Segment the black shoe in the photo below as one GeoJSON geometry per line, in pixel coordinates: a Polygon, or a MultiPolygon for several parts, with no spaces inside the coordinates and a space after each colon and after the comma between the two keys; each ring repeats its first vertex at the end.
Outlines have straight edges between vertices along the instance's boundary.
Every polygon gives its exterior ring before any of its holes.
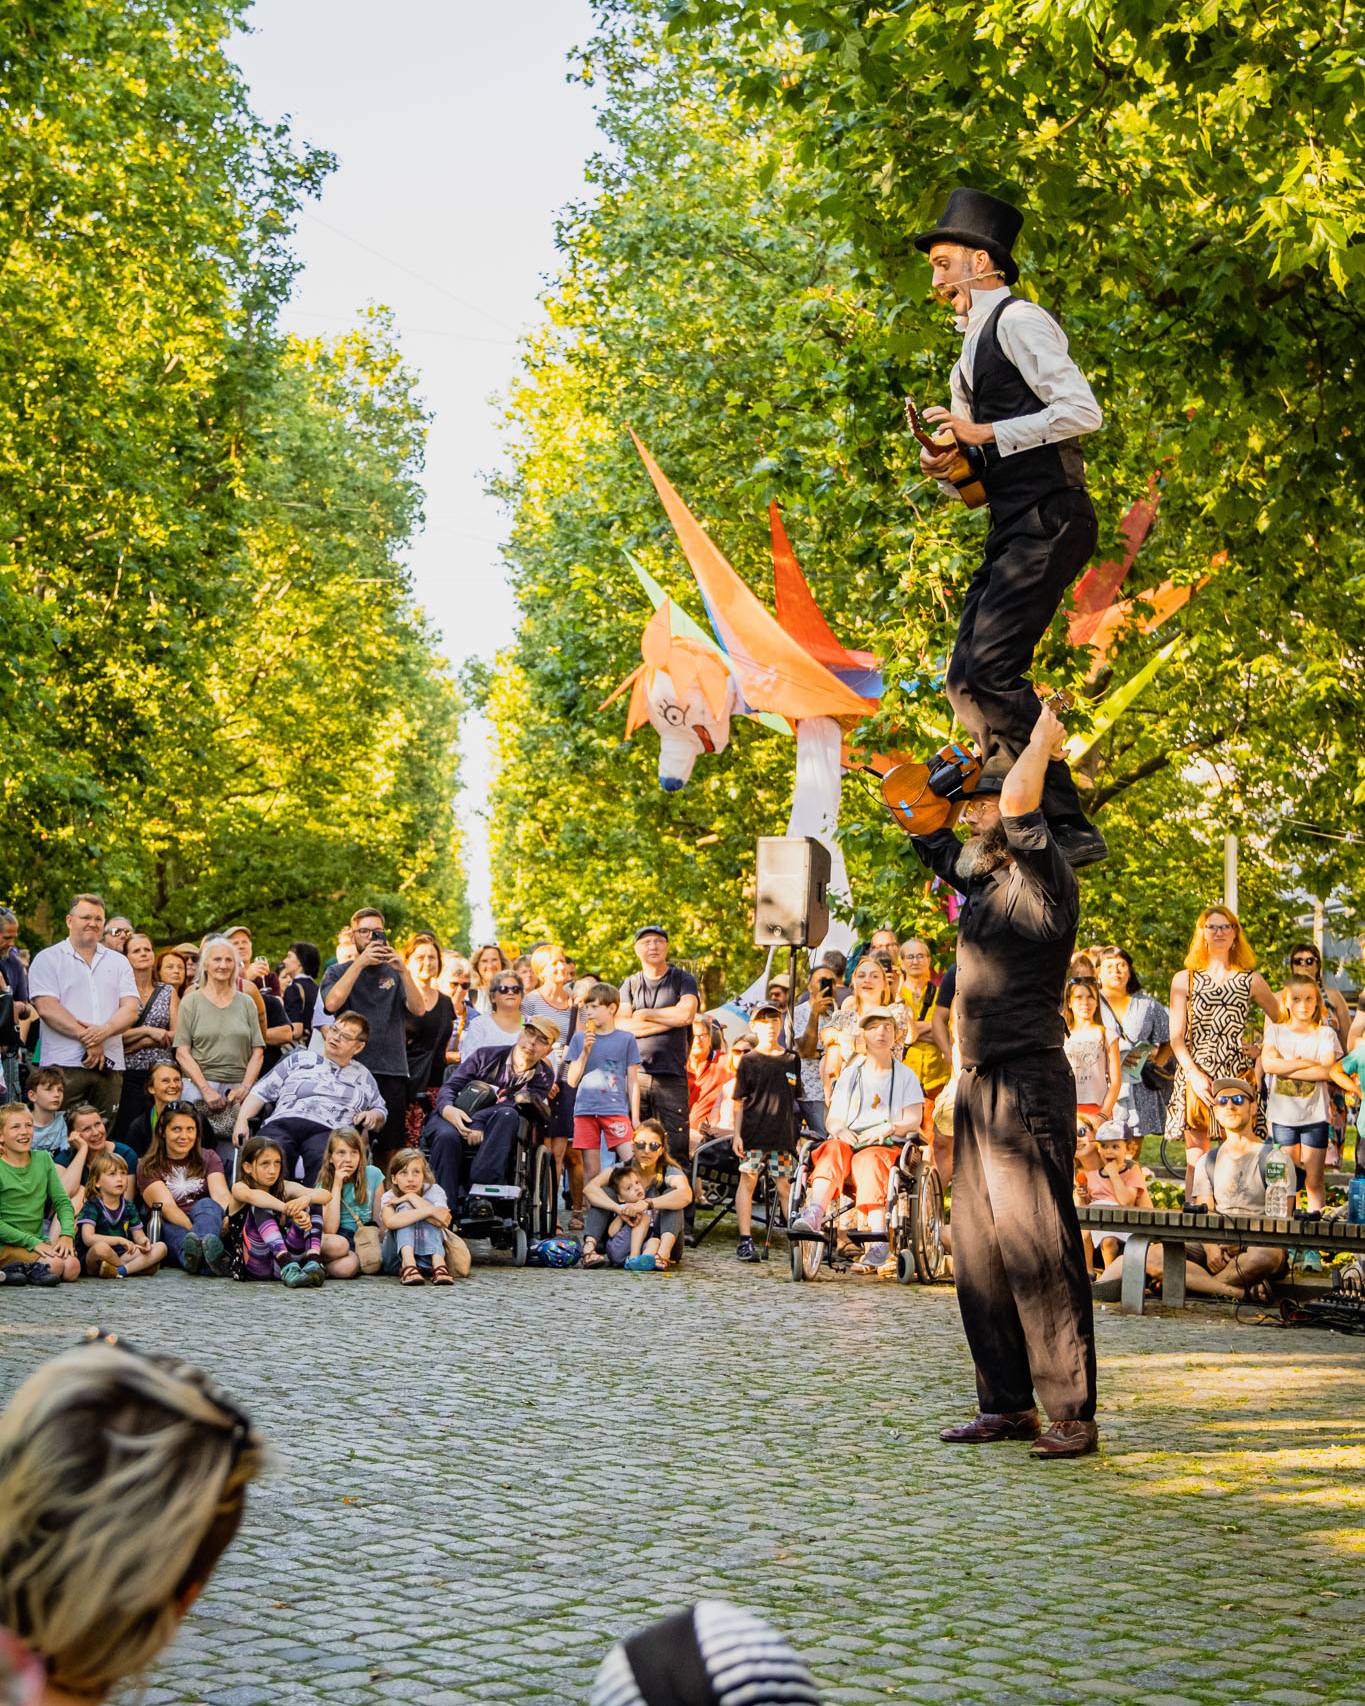
{"type": "Polygon", "coordinates": [[[743,1263],[760,1263],[762,1258],[753,1243],[751,1238],[741,1238],[738,1243],[736,1251],[736,1259],[743,1263]]]}
{"type": "Polygon", "coordinates": [[[27,1277],[29,1285],[45,1287],[61,1284],[61,1276],[55,1272],[44,1262],[36,1261],[26,1265],[27,1277]]]}
{"type": "Polygon", "coordinates": [[[1108,856],[1108,848],[1104,838],[1098,829],[1082,815],[1049,819],[1048,828],[1060,851],[1073,868],[1081,868],[1101,862],[1108,856]]]}
{"type": "Polygon", "coordinates": [[[0,1275],[6,1285],[26,1285],[30,1283],[27,1264],[18,1262],[5,1265],[0,1271],[0,1275]]]}

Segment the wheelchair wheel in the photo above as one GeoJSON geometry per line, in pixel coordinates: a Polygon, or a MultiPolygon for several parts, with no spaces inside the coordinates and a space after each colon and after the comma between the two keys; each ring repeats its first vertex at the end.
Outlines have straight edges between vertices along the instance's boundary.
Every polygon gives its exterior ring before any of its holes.
{"type": "Polygon", "coordinates": [[[927,1163],[921,1166],[917,1181],[914,1222],[912,1230],[912,1250],[915,1269],[921,1284],[935,1283],[942,1274],[946,1261],[946,1253],[942,1238],[944,1199],[942,1183],[936,1167],[927,1163]]]}
{"type": "Polygon", "coordinates": [[[826,1245],[821,1239],[798,1239],[789,1241],[789,1249],[793,1281],[813,1280],[817,1275],[824,1260],[826,1245]]]}
{"type": "Polygon", "coordinates": [[[526,1265],[528,1257],[529,1241],[525,1228],[518,1224],[514,1230],[512,1248],[513,1265],[519,1268],[526,1265]]]}
{"type": "Polygon", "coordinates": [[[533,1166],[533,1188],[530,1201],[531,1235],[537,1239],[546,1239],[556,1235],[558,1228],[558,1205],[555,1192],[555,1165],[548,1145],[543,1145],[537,1150],[533,1166]]]}
{"type": "Polygon", "coordinates": [[[896,1275],[898,1282],[903,1285],[908,1285],[918,1278],[913,1252],[909,1249],[903,1249],[898,1252],[896,1259],[897,1268],[896,1275]]]}

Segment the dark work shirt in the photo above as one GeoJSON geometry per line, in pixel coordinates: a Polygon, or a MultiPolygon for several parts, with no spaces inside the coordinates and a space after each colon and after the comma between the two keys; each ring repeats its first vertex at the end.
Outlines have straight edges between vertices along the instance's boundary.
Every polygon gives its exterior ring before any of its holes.
{"type": "MultiPolygon", "coordinates": [[[[401,964],[367,965],[358,975],[345,1002],[331,1018],[335,1021],[344,1010],[357,1011],[369,1021],[370,1038],[356,1058],[376,1076],[408,1076],[406,1030],[407,1007],[401,964]]],[[[338,964],[324,974],[321,989],[324,1000],[348,968],[338,964]]]]}
{"type": "MultiPolygon", "coordinates": [[[[628,978],[622,988],[623,1002],[628,1002],[634,1012],[671,1007],[688,995],[699,998],[699,987],[690,973],[670,963],[659,980],[653,982],[642,971],[628,978]]],[[[642,1069],[654,1076],[685,1076],[691,1036],[691,1025],[683,1025],[652,1036],[638,1038],[642,1069]]]]}
{"type": "Polygon", "coordinates": [[[0,974],[4,979],[16,1002],[28,1002],[30,999],[26,969],[15,948],[11,948],[6,954],[0,957],[0,974]]]}
{"type": "Polygon", "coordinates": [[[800,1093],[800,1060],[794,1053],[783,1051],[775,1056],[753,1051],[741,1057],[736,1075],[734,1101],[743,1103],[741,1136],[746,1151],[763,1150],[790,1151],[796,1149],[798,1135],[797,1098],[800,1093]]]}
{"type": "MultiPolygon", "coordinates": [[[[290,1022],[283,999],[263,986],[261,991],[266,1013],[265,1028],[277,1028],[290,1022]]],[[[279,1044],[267,1044],[264,1049],[261,1076],[267,1074],[277,1065],[283,1054],[283,1046],[279,1044]]]]}
{"type": "Polygon", "coordinates": [[[303,1028],[302,1036],[297,1039],[301,1046],[307,1046],[312,1036],[314,1015],[318,993],[318,984],[310,976],[302,973],[295,977],[284,993],[285,1010],[291,1024],[301,1024],[303,1028]]]}
{"type": "Polygon", "coordinates": [[[964,1066],[976,1066],[1062,1047],[1066,1033],[1061,1014],[1067,973],[1074,948],[1079,905],[1078,880],[1048,832],[1042,812],[1037,811],[1015,818],[1001,817],[1012,860],[984,876],[967,878],[957,871],[964,846],[950,829],[913,839],[918,855],[927,866],[965,897],[958,927],[955,987],[957,1036],[964,1066]]]}

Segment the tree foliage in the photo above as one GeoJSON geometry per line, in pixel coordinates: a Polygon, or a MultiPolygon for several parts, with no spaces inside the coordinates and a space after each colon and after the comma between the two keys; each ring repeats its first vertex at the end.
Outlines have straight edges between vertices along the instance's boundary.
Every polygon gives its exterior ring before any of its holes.
{"type": "Polygon", "coordinates": [[[276,328],[295,271],[289,237],[300,200],[317,192],[331,159],[255,119],[224,45],[246,9],[234,0],[33,0],[4,8],[0,313],[0,722],[5,736],[0,891],[24,912],[46,923],[72,886],[96,886],[163,937],[199,931],[249,914],[266,942],[329,929],[364,893],[451,928],[464,921],[453,813],[458,702],[411,597],[401,555],[417,524],[425,416],[381,314],[334,344],[288,338],[276,328]]]}
{"type": "MultiPolygon", "coordinates": [[[[735,0],[613,1],[583,64],[603,89],[605,143],[593,201],[568,213],[548,327],[511,402],[513,555],[525,619],[494,701],[504,749],[496,878],[511,921],[547,892],[526,866],[531,846],[553,876],[542,921],[598,941],[659,898],[709,955],[733,957],[753,836],[783,827],[792,749],[749,725],[674,798],[651,793],[651,737],[626,750],[592,706],[633,663],[643,609],[618,550],[629,545],[685,595],[676,553],[623,434],[628,418],[751,584],[764,581],[764,503],[776,497],[836,632],[886,658],[890,690],[866,737],[890,746],[921,743],[944,725],[940,675],[983,528],[927,491],[898,422],[898,394],[943,399],[956,346],[911,241],[964,181],[1025,205],[1024,288],[1057,310],[1106,411],[1106,428],[1087,444],[1105,551],[1116,551],[1120,516],[1157,476],[1161,511],[1129,587],[1208,579],[1178,621],[1183,651],[1095,751],[1087,770],[1113,859],[1085,880],[1086,934],[1121,936],[1167,967],[1179,957],[1193,908],[1220,893],[1223,833],[1243,838],[1242,897],[1255,939],[1270,947],[1307,896],[1359,890],[1362,863],[1353,805],[1365,798],[1359,514],[1365,465],[1354,413],[1363,320],[1352,286],[1363,266],[1358,5],[1310,18],[1283,0],[1248,6],[1018,0],[748,5],[735,0]],[[528,777],[549,754],[556,775],[540,812],[528,777]],[[582,907],[595,882],[610,916],[582,907]]],[[[862,919],[926,920],[922,883],[876,801],[848,779],[843,824],[862,919]]],[[[1040,676],[1085,687],[1091,657],[1068,646],[1060,619],[1040,650],[1040,676]]],[[[1090,693],[1098,696],[1136,671],[1160,641],[1130,634],[1090,693]]]]}

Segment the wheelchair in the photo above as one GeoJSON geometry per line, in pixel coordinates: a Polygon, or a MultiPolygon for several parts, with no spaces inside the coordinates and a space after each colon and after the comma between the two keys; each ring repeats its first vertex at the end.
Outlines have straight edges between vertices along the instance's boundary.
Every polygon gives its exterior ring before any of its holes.
{"type": "MultiPolygon", "coordinates": [[[[733,1209],[740,1176],[740,1165],[729,1134],[708,1139],[699,1146],[691,1161],[690,1180],[698,1217],[689,1243],[699,1247],[733,1209]],[[710,1216],[703,1224],[703,1213],[710,1216]]],[[[765,1229],[760,1254],[768,1259],[770,1234],[784,1226],[775,1180],[768,1170],[758,1178],[753,1204],[753,1225],[765,1229]]]]}
{"type": "MultiPolygon", "coordinates": [[[[899,1283],[933,1284],[942,1277],[948,1259],[943,1237],[944,1196],[942,1183],[925,1140],[916,1134],[905,1140],[888,1178],[886,1206],[888,1243],[899,1283]]],[[[788,1234],[793,1281],[814,1280],[823,1264],[838,1272],[851,1265],[839,1252],[840,1243],[864,1246],[883,1240],[883,1235],[842,1224],[853,1216],[851,1206],[829,1205],[819,1231],[795,1225],[808,1193],[811,1160],[822,1139],[814,1137],[802,1142],[792,1186],[788,1234]]]]}
{"type": "MultiPolygon", "coordinates": [[[[451,1204],[451,1228],[467,1242],[486,1241],[492,1249],[510,1251],[514,1267],[525,1267],[531,1242],[554,1236],[559,1228],[555,1164],[548,1139],[549,1109],[534,1097],[517,1098],[519,1126],[514,1145],[511,1178],[506,1184],[469,1184],[458,1202],[451,1204]]],[[[469,1115],[481,1111],[496,1099],[496,1092],[483,1096],[491,1088],[477,1083],[467,1086],[455,1103],[469,1115]]]]}

